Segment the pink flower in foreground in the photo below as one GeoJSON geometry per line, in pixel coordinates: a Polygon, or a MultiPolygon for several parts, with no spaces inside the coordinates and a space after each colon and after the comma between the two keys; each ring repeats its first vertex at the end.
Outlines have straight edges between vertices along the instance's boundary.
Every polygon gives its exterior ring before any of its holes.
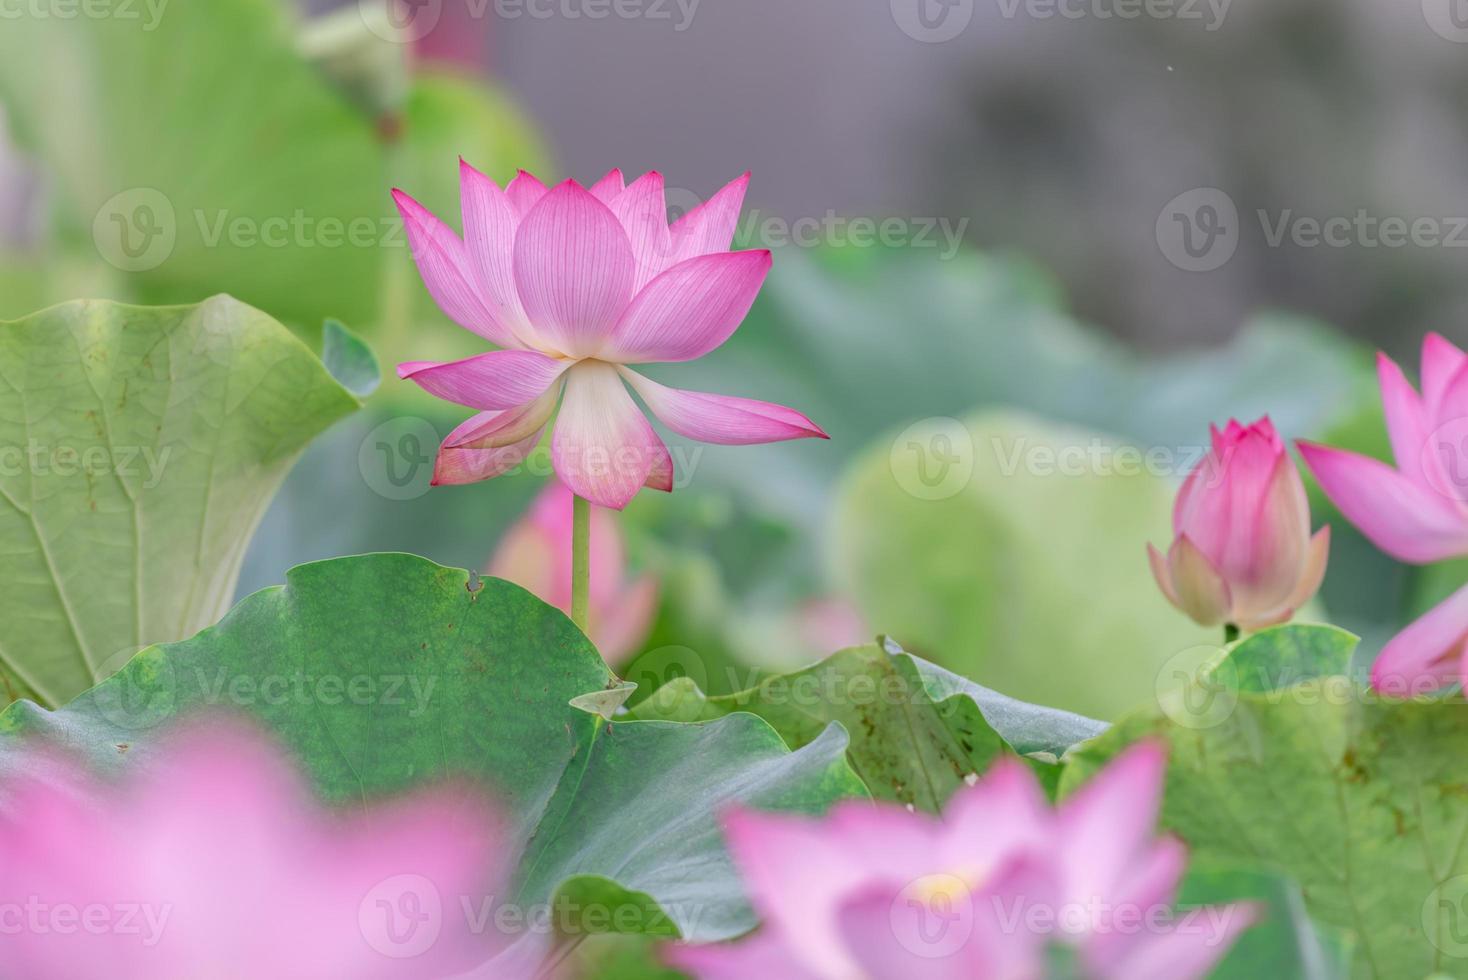
{"type": "Polygon", "coordinates": [[[826,436],[807,416],[776,404],[665,387],[632,370],[631,365],[694,360],[722,345],[745,318],[772,263],[768,250],[729,252],[749,176],[741,177],[669,228],[662,175],[652,171],[627,186],[616,169],[588,190],[571,179],[551,189],[523,171],[504,189],[461,160],[462,239],[405,193],[394,192],[424,284],[446,315],[501,349],[450,363],[412,362],[399,365],[398,373],[437,397],[482,411],[449,434],[437,458],[435,484],[460,484],[491,478],[516,467],[536,444],[559,403],[552,444],[552,463],[561,481],[580,497],[613,509],[622,509],[643,485],[670,492],[674,483],[672,457],[626,389],[628,384],[669,429],[692,440],[737,445],[826,436]]]}
{"type": "MultiPolygon", "coordinates": [[[[1378,374],[1386,423],[1396,467],[1358,454],[1304,442],[1298,447],[1323,490],[1348,519],[1381,549],[1401,561],[1422,564],[1468,554],[1468,440],[1468,355],[1435,332],[1424,339],[1421,362],[1421,394],[1410,385],[1399,366],[1383,354],[1378,354],[1378,374]]],[[[1373,685],[1384,693],[1399,695],[1417,694],[1468,677],[1468,597],[1466,588],[1446,600],[1389,642],[1372,668],[1373,685]]]]}
{"type": "Polygon", "coordinates": [[[1329,527],[1311,537],[1308,501],[1300,475],[1267,416],[1245,428],[1232,419],[1223,431],[1211,426],[1211,451],[1187,478],[1176,500],[1173,515],[1174,540],[1165,558],[1154,546],[1147,546],[1152,570],[1162,591],[1173,605],[1203,626],[1228,623],[1252,630],[1286,621],[1320,588],[1329,555],[1329,527]]]}
{"type": "Polygon", "coordinates": [[[194,725],[169,740],[124,786],[99,782],[70,762],[39,753],[0,786],[0,923],[6,975],[37,980],[113,977],[123,980],[259,980],[318,980],[326,978],[429,980],[456,974],[490,957],[459,912],[461,896],[483,894],[500,849],[491,813],[462,794],[423,796],[336,816],[320,811],[293,770],[263,740],[245,730],[194,725]]]}
{"type": "MultiPolygon", "coordinates": [[[[613,514],[596,507],[591,512],[590,544],[589,635],[608,664],[618,665],[635,653],[650,631],[657,608],[658,589],[656,580],[649,574],[627,583],[624,541],[613,514]]],[[[535,500],[527,514],[507,532],[490,561],[487,573],[516,583],[569,614],[571,608],[573,495],[564,485],[553,479],[535,500]]]]}
{"type": "Polygon", "coordinates": [[[869,980],[1044,980],[1049,946],[1072,949],[1084,977],[1183,980],[1205,976],[1252,920],[1252,908],[1236,905],[1204,908],[1178,915],[1172,908],[1187,856],[1179,840],[1153,836],[1166,761],[1161,748],[1144,743],[1127,751],[1057,809],[1049,808],[1033,774],[1018,759],[1003,759],[976,785],[955,795],[941,821],[892,806],[846,802],[822,820],[736,811],[727,821],[729,845],[763,925],[753,937],[732,944],[669,947],[670,962],[704,980],[846,980],[857,976],[869,980]]]}

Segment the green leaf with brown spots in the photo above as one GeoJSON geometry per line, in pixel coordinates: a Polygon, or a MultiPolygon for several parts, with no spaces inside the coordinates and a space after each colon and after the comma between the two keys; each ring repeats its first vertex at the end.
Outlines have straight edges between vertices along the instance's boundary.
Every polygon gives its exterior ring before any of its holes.
{"type": "Polygon", "coordinates": [[[792,747],[801,747],[820,735],[831,722],[840,722],[850,735],[849,760],[874,797],[937,812],[967,777],[983,772],[999,753],[1010,751],[1057,756],[1074,743],[1098,734],[1105,726],[1069,713],[1026,705],[985,689],[904,652],[888,641],[886,649],[875,645],[846,649],[803,671],[768,678],[755,688],[733,695],[708,697],[685,677],[663,686],[633,710],[632,718],[698,721],[741,712],[755,713],[771,724],[792,747]]]}
{"type": "MultiPolygon", "coordinates": [[[[1299,882],[1311,918],[1344,936],[1353,949],[1352,976],[1415,979],[1431,974],[1468,975],[1468,759],[1468,707],[1461,699],[1402,702],[1381,699],[1344,676],[1313,676],[1287,686],[1228,682],[1229,669],[1220,665],[1194,682],[1194,696],[1163,697],[1161,707],[1133,714],[1069,757],[1061,788],[1068,793],[1131,743],[1147,737],[1166,741],[1171,753],[1161,824],[1187,841],[1196,860],[1277,871],[1299,882]]],[[[1345,658],[1340,631],[1321,627],[1293,627],[1261,634],[1236,676],[1246,680],[1275,675],[1292,680],[1345,658]],[[1266,646],[1287,647],[1278,670],[1258,671],[1266,646]]]]}

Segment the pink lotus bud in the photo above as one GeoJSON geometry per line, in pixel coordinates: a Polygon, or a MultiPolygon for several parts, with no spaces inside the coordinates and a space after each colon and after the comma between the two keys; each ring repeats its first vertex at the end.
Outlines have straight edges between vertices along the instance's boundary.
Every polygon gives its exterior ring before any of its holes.
{"type": "MultiPolygon", "coordinates": [[[[592,506],[590,540],[589,635],[606,661],[615,666],[628,660],[648,636],[657,609],[658,589],[656,580],[648,574],[628,583],[623,539],[613,515],[601,507],[592,506]]],[[[572,598],[571,563],[573,520],[573,495],[567,487],[553,478],[524,517],[507,532],[491,559],[487,573],[519,584],[546,602],[569,613],[572,598]]]]}
{"type": "Polygon", "coordinates": [[[1169,602],[1203,626],[1230,624],[1252,630],[1286,621],[1319,590],[1328,559],[1329,527],[1310,536],[1310,515],[1302,479],[1267,416],[1246,428],[1233,419],[1222,432],[1211,426],[1212,446],[1207,456],[1189,476],[1177,497],[1173,517],[1174,541],[1166,557],[1149,544],[1152,571],[1169,602]]]}

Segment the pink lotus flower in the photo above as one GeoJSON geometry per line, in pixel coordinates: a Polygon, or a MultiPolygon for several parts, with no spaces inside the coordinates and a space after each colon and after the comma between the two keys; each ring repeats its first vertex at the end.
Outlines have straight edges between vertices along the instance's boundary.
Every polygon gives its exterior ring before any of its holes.
{"type": "MultiPolygon", "coordinates": [[[[1421,394],[1410,385],[1399,366],[1383,354],[1378,354],[1378,374],[1386,423],[1396,467],[1347,451],[1306,443],[1298,447],[1318,482],[1342,513],[1382,550],[1404,562],[1423,564],[1468,554],[1468,404],[1468,355],[1434,332],[1424,339],[1421,361],[1421,394]]],[[[1458,592],[1390,640],[1373,666],[1372,683],[1379,692],[1409,697],[1468,677],[1468,588],[1458,592]]]]}
{"type": "MultiPolygon", "coordinates": [[[[589,635],[606,661],[614,667],[626,661],[648,636],[657,607],[658,587],[654,577],[645,575],[627,584],[624,542],[613,515],[599,507],[591,513],[591,566],[589,600],[589,635]]],[[[545,601],[570,614],[572,594],[572,569],[571,554],[573,495],[564,485],[553,479],[535,500],[526,516],[507,532],[489,563],[488,574],[515,582],[545,601]]]]}
{"type": "Polygon", "coordinates": [[[1033,774],[1017,759],[1002,760],[975,786],[955,795],[941,821],[892,806],[846,802],[822,820],[735,811],[726,821],[729,845],[763,925],[753,937],[733,944],[669,947],[670,962],[704,980],[845,980],[854,976],[874,980],[1043,980],[1050,944],[1071,948],[1085,977],[1184,980],[1205,976],[1252,920],[1252,908],[1237,905],[1205,908],[1177,917],[1172,908],[1187,856],[1180,841],[1153,837],[1166,760],[1160,747],[1147,743],[1131,748],[1055,811],[1048,806],[1033,774]]]}
{"type": "Polygon", "coordinates": [[[1302,480],[1267,416],[1246,428],[1232,419],[1222,432],[1211,426],[1211,451],[1187,478],[1176,500],[1173,515],[1174,542],[1165,557],[1152,545],[1147,546],[1153,574],[1170,603],[1202,625],[1229,624],[1252,630],[1286,621],[1320,588],[1329,555],[1329,527],[1311,537],[1309,508],[1302,480]]]}
{"type": "Polygon", "coordinates": [[[411,362],[399,365],[399,373],[442,399],[482,410],[448,435],[437,458],[435,483],[467,483],[498,476],[524,461],[560,403],[552,444],[554,471],[575,494],[613,510],[623,508],[643,485],[670,492],[674,481],[671,455],[625,388],[630,384],[653,414],[675,432],[690,439],[723,444],[749,444],[826,435],[798,411],[761,401],[667,388],[632,370],[631,365],[694,360],[722,345],[745,318],[772,263],[768,250],[729,252],[749,176],[741,177],[669,228],[662,175],[652,171],[626,187],[617,170],[587,190],[571,179],[550,190],[523,170],[504,190],[461,160],[462,239],[405,193],[394,192],[424,284],[446,315],[501,349],[450,363],[411,362]]]}
{"type": "Polygon", "coordinates": [[[1468,473],[1462,453],[1468,432],[1468,363],[1463,352],[1438,334],[1427,335],[1422,350],[1422,395],[1412,388],[1398,365],[1383,354],[1378,354],[1378,374],[1385,418],[1396,467],[1355,453],[1303,442],[1298,446],[1321,487],[1343,514],[1382,550],[1404,562],[1427,563],[1468,554],[1468,473]]]}
{"type": "Polygon", "coordinates": [[[463,794],[422,796],[334,817],[319,810],[301,781],[272,748],[246,729],[190,726],[170,739],[125,786],[99,782],[68,760],[38,753],[0,787],[0,922],[6,975],[37,980],[107,977],[136,980],[381,978],[420,980],[451,976],[490,958],[460,911],[462,896],[483,894],[500,849],[492,814],[463,794]]]}

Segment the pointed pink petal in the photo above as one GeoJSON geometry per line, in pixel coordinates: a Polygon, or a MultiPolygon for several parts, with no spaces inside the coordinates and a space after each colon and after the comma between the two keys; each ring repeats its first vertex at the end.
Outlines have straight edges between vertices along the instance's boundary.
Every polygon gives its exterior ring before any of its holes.
{"type": "Polygon", "coordinates": [[[489,178],[461,159],[461,204],[466,251],[478,282],[483,303],[495,321],[502,335],[520,339],[506,346],[532,346],[524,341],[535,339],[515,288],[513,272],[513,243],[519,218],[507,195],[489,178]]]}
{"type": "Polygon", "coordinates": [[[551,456],[558,476],[575,494],[602,506],[620,511],[647,481],[659,458],[668,452],[625,387],[614,366],[587,360],[569,371],[561,410],[555,424],[551,456]]]}
{"type": "Polygon", "coordinates": [[[940,866],[953,874],[972,873],[974,877],[984,877],[1004,859],[1032,850],[1042,851],[1050,845],[1052,835],[1048,832],[1054,822],[1054,817],[1032,772],[1017,758],[1003,757],[972,787],[959,790],[948,803],[943,818],[940,866]]]}
{"type": "Polygon", "coordinates": [[[1103,973],[1084,955],[1082,961],[1099,975],[1118,978],[1163,977],[1173,980],[1201,980],[1209,975],[1217,964],[1229,951],[1242,933],[1257,921],[1258,911],[1251,905],[1238,904],[1200,909],[1186,914],[1193,917],[1186,923],[1180,921],[1164,932],[1144,931],[1132,937],[1133,941],[1125,955],[1103,973]]]}
{"type": "Polygon", "coordinates": [[[521,169],[505,189],[506,196],[514,208],[521,221],[548,192],[548,188],[533,175],[521,169]]]}
{"type": "Polygon", "coordinates": [[[1326,494],[1350,521],[1379,548],[1404,562],[1427,563],[1468,553],[1468,516],[1452,501],[1417,484],[1381,462],[1350,452],[1300,441],[1298,449],[1326,494]]]}
{"type": "Polygon", "coordinates": [[[1383,648],[1372,668],[1371,679],[1374,690],[1392,697],[1405,698],[1426,693],[1458,680],[1461,653],[1468,638],[1468,586],[1455,593],[1394,636],[1383,648]]]}
{"type": "Polygon", "coordinates": [[[708,255],[681,263],[660,275],[635,297],[604,343],[600,357],[620,363],[687,361],[701,356],[723,344],[747,315],[771,266],[771,254],[766,250],[708,255]]]}
{"type": "Polygon", "coordinates": [[[1328,566],[1330,543],[1330,526],[1325,526],[1311,538],[1303,566],[1294,589],[1281,605],[1275,609],[1240,617],[1238,625],[1250,632],[1290,620],[1294,613],[1313,598],[1321,586],[1328,566]]]}
{"type": "Polygon", "coordinates": [[[749,399],[674,389],[659,384],[627,368],[622,368],[621,373],[657,418],[678,434],[703,442],[727,445],[747,445],[810,437],[829,438],[822,430],[801,413],[775,404],[749,399]]]}
{"type": "Polygon", "coordinates": [[[613,168],[600,180],[590,188],[590,192],[605,204],[609,205],[625,188],[623,172],[618,168],[613,168]]]}
{"type": "Polygon", "coordinates": [[[1163,746],[1152,742],[1141,742],[1125,751],[1061,805],[1058,816],[1059,829],[1055,836],[1066,873],[1066,899],[1073,902],[1107,901],[1113,898],[1117,886],[1154,839],[1157,817],[1160,810],[1167,759],[1163,746]]]}
{"type": "Polygon", "coordinates": [[[523,347],[483,300],[475,280],[476,275],[464,242],[435,216],[404,192],[395,189],[392,194],[403,220],[411,252],[425,286],[437,305],[453,321],[498,345],[509,347],[523,347]]]}
{"type": "Polygon", "coordinates": [[[567,356],[585,356],[595,351],[626,308],[631,296],[636,263],[624,229],[610,209],[573,181],[566,181],[545,195],[523,220],[517,232],[514,250],[515,281],[523,306],[539,337],[567,356]]]}
{"type": "MultiPolygon", "coordinates": [[[[1186,534],[1227,581],[1247,580],[1259,566],[1257,559],[1259,539],[1252,531],[1261,515],[1261,502],[1266,499],[1282,465],[1291,465],[1267,417],[1255,425],[1245,428],[1233,419],[1221,437],[1221,445],[1199,465],[1180,493],[1174,516],[1176,534],[1186,534]]],[[[1307,518],[1296,517],[1300,547],[1308,535],[1307,518]]]]}
{"type": "MultiPolygon", "coordinates": [[[[441,447],[435,462],[433,485],[463,485],[490,479],[510,472],[522,466],[537,446],[543,434],[543,427],[532,432],[520,441],[488,449],[461,448],[445,445],[441,447]]],[[[471,419],[454,432],[458,433],[471,425],[483,426],[488,420],[487,416],[512,414],[515,410],[508,412],[484,413],[471,419]]]]}
{"type": "Polygon", "coordinates": [[[560,396],[562,383],[558,378],[537,398],[523,405],[506,410],[497,410],[482,412],[454,429],[443,442],[444,448],[461,449],[493,449],[517,443],[542,429],[549,420],[560,396]]]}
{"type": "Polygon", "coordinates": [[[684,215],[671,227],[672,252],[668,267],[703,255],[727,251],[732,247],[751,174],[747,172],[721,190],[708,201],[684,215]]]}
{"type": "Polygon", "coordinates": [[[1430,423],[1421,398],[1405,377],[1400,367],[1384,354],[1378,353],[1377,365],[1385,419],[1397,467],[1408,478],[1425,487],[1431,487],[1424,473],[1424,463],[1435,463],[1435,459],[1428,450],[1428,436],[1433,427],[1430,423]]]}
{"type": "Polygon", "coordinates": [[[1235,528],[1243,530],[1244,547],[1228,549],[1238,564],[1219,569],[1228,583],[1232,611],[1236,621],[1249,619],[1263,612],[1280,608],[1296,588],[1310,542],[1310,519],[1307,495],[1298,469],[1290,456],[1282,451],[1276,456],[1273,474],[1263,492],[1255,503],[1253,516],[1235,528]]]}
{"type": "Polygon", "coordinates": [[[1150,567],[1159,588],[1170,603],[1181,610],[1182,608],[1172,583],[1171,571],[1166,558],[1156,547],[1149,543],[1146,548],[1150,567]]]}
{"type": "Polygon", "coordinates": [[[1206,556],[1186,534],[1174,541],[1168,557],[1170,577],[1182,611],[1200,625],[1211,626],[1224,622],[1230,615],[1232,604],[1229,586],[1206,556]]]}
{"type": "MultiPolygon", "coordinates": [[[[673,458],[664,443],[660,451],[655,451],[645,486],[651,489],[670,493],[674,490],[675,472],[673,458]]],[[[660,447],[653,447],[656,450],[660,447]]]]}
{"type": "Polygon", "coordinates": [[[1436,332],[1426,334],[1423,342],[1421,367],[1422,371],[1423,401],[1429,413],[1433,415],[1449,382],[1462,367],[1468,358],[1461,349],[1436,332]]]}
{"type": "Polygon", "coordinates": [[[435,397],[477,409],[506,409],[518,407],[536,399],[568,368],[569,362],[526,350],[493,351],[452,362],[407,362],[398,366],[399,377],[413,381],[435,397]]]}
{"type": "Polygon", "coordinates": [[[671,257],[671,247],[663,176],[655,170],[639,178],[609,205],[623,227],[631,244],[636,264],[633,293],[639,292],[654,278],[668,267],[671,257]]]}
{"type": "Polygon", "coordinates": [[[1468,452],[1468,359],[1450,377],[1428,414],[1422,446],[1419,453],[1422,464],[1421,468],[1427,487],[1462,506],[1468,499],[1468,452]]]}

